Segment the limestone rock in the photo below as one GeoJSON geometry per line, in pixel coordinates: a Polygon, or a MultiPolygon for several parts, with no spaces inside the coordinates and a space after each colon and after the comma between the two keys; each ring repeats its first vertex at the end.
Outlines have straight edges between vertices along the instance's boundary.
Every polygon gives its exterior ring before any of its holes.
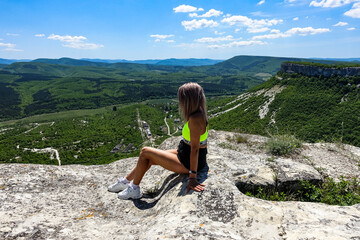
{"type": "MultiPolygon", "coordinates": [[[[187,176],[175,174],[156,166],[152,167],[145,176],[141,185],[144,197],[138,200],[118,200],[116,194],[107,191],[107,186],[115,181],[116,177],[123,176],[135,166],[137,158],[123,159],[107,165],[90,166],[76,165],[58,166],[18,164],[2,164],[0,171],[0,239],[360,239],[360,204],[345,207],[303,202],[273,202],[249,197],[240,192],[236,186],[243,179],[260,184],[273,184],[275,180],[287,182],[292,179],[301,178],[315,179],[321,177],[319,173],[338,178],[337,168],[345,177],[359,176],[359,168],[356,161],[360,159],[360,149],[345,145],[339,148],[325,144],[306,144],[303,150],[293,157],[273,159],[264,149],[265,137],[244,134],[247,139],[246,143],[237,144],[231,140],[235,133],[210,130],[209,135],[208,156],[209,170],[207,175],[205,191],[201,193],[194,192],[186,193],[187,176]],[[336,151],[336,158],[328,158],[336,151]],[[278,171],[278,175],[275,179],[272,173],[278,171]],[[334,147],[334,151],[327,150],[334,147]]],[[[179,138],[175,137],[167,140],[160,146],[164,149],[176,148],[179,138]]]]}
{"type": "Polygon", "coordinates": [[[352,76],[360,76],[360,67],[346,67],[340,68],[322,67],[307,65],[306,65],[299,63],[282,63],[281,65],[280,72],[289,73],[293,73],[304,74],[308,76],[322,76],[329,77],[333,75],[343,76],[347,77],[352,76]]]}

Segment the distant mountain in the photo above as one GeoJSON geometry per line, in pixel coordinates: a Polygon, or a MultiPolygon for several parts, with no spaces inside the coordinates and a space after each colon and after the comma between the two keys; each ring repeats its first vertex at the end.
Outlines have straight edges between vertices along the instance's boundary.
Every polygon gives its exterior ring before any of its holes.
{"type": "Polygon", "coordinates": [[[326,60],[335,61],[339,61],[354,62],[360,62],[360,58],[313,58],[315,59],[326,60]]]}
{"type": "Polygon", "coordinates": [[[166,59],[161,60],[161,59],[136,60],[115,59],[115,60],[100,59],[96,59],[82,58],[84,59],[79,59],[81,60],[93,62],[112,63],[134,63],[141,64],[162,65],[183,66],[195,66],[212,65],[223,61],[225,60],[204,59],[188,58],[190,59],[178,59],[174,58],[166,59]]]}
{"type": "Polygon", "coordinates": [[[32,60],[27,59],[6,59],[0,58],[0,64],[11,64],[17,62],[28,62],[32,60]]]}
{"type": "Polygon", "coordinates": [[[225,61],[220,62],[211,66],[203,66],[204,71],[211,73],[233,74],[237,74],[241,72],[251,74],[255,74],[264,73],[273,75],[277,73],[280,69],[281,64],[286,61],[312,62],[322,63],[329,64],[336,63],[336,61],[323,60],[317,59],[291,58],[281,57],[256,56],[247,56],[244,55],[240,56],[236,56],[225,61]]]}
{"type": "Polygon", "coordinates": [[[145,60],[135,60],[117,59],[94,59],[84,58],[79,60],[84,60],[94,62],[114,63],[118,63],[120,62],[125,63],[130,63],[147,64],[157,64],[157,63],[162,60],[151,60],[153,59],[145,60]]]}
{"type": "Polygon", "coordinates": [[[173,58],[169,59],[161,60],[155,64],[158,65],[165,65],[184,66],[198,66],[209,65],[213,65],[220,62],[225,61],[223,60],[205,59],[197,59],[193,58],[187,59],[178,59],[173,58]]]}
{"type": "Polygon", "coordinates": [[[98,67],[109,66],[109,63],[99,62],[95,62],[83,60],[74,59],[70,58],[50,59],[46,58],[40,58],[32,61],[32,62],[43,63],[58,64],[62,65],[79,66],[94,66],[98,67]]]}

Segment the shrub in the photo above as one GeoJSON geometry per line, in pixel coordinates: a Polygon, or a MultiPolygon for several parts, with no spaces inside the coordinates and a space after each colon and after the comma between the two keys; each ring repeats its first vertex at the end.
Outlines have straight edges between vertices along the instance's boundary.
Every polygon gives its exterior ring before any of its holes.
{"type": "Polygon", "coordinates": [[[244,192],[248,196],[259,198],[266,200],[275,201],[291,201],[314,202],[319,202],[331,205],[339,205],[343,206],[352,205],[360,203],[360,182],[355,178],[348,180],[341,178],[339,182],[335,182],[332,178],[326,178],[322,184],[313,184],[308,181],[299,181],[301,189],[296,192],[287,191],[287,192],[278,191],[277,189],[262,189],[260,186],[255,192],[244,192]]]}
{"type": "Polygon", "coordinates": [[[302,142],[292,135],[279,135],[275,136],[272,136],[266,143],[266,147],[268,152],[274,155],[280,156],[290,154],[294,152],[296,148],[301,148],[302,146],[302,142]]]}
{"type": "Polygon", "coordinates": [[[226,139],[231,142],[242,143],[247,143],[248,141],[248,137],[238,134],[233,135],[235,136],[229,137],[226,139]]]}

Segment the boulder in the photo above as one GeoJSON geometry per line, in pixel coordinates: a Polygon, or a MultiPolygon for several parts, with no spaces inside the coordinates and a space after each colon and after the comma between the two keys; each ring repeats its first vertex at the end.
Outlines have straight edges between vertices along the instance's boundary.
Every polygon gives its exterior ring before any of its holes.
{"type": "MultiPolygon", "coordinates": [[[[273,184],[277,181],[286,182],[299,178],[308,179],[317,179],[322,177],[323,172],[331,176],[333,167],[336,163],[328,162],[325,153],[320,156],[323,160],[313,159],[319,149],[310,145],[293,157],[273,159],[264,149],[265,137],[244,134],[248,142],[239,144],[231,140],[235,133],[210,130],[209,134],[208,155],[209,171],[201,173],[206,176],[204,192],[186,192],[188,176],[172,173],[157,166],[152,167],[144,177],[141,186],[145,195],[139,200],[119,200],[116,194],[107,191],[107,186],[115,181],[118,176],[123,176],[135,166],[137,158],[122,159],[107,165],[86,166],[82,165],[53,166],[47,165],[13,164],[2,164],[0,171],[0,239],[360,239],[360,204],[349,206],[334,206],[318,203],[296,202],[275,202],[252,198],[240,192],[236,185],[242,182],[251,182],[255,184],[273,184]],[[316,169],[322,167],[321,175],[316,169]],[[277,178],[271,174],[277,171],[277,178]]],[[[174,136],[166,141],[159,147],[163,149],[176,148],[179,138],[174,136]]],[[[360,156],[359,148],[344,148],[343,151],[356,158],[360,156]]],[[[348,165],[352,165],[352,171],[347,174],[353,176],[359,167],[350,158],[348,165]]],[[[345,157],[341,161],[346,162],[345,157]]]]}

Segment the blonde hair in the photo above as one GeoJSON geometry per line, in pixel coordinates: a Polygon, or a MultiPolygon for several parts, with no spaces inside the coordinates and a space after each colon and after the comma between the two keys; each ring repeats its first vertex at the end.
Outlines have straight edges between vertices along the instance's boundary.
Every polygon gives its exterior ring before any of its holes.
{"type": "Polygon", "coordinates": [[[206,102],[206,98],[202,87],[198,84],[193,82],[188,82],[190,83],[186,83],[180,87],[179,86],[178,92],[179,106],[179,110],[184,119],[184,121],[188,121],[190,116],[195,113],[199,112],[203,115],[206,122],[207,123],[208,122],[207,115],[206,102]]]}

